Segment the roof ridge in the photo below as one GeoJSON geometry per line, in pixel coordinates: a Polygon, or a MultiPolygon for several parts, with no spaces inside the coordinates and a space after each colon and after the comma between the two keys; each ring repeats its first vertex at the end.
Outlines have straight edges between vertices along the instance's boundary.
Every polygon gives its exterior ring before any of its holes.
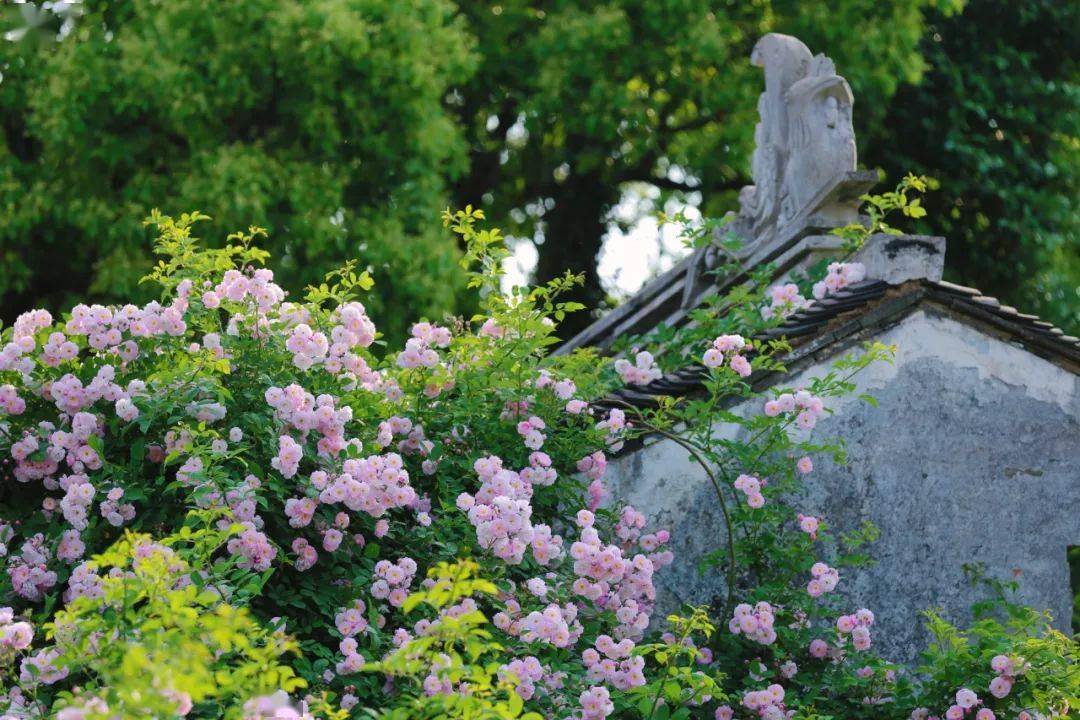
{"type": "MultiPolygon", "coordinates": [[[[1066,368],[1080,375],[1080,338],[1072,336],[1033,315],[1022,314],[975,289],[940,280],[916,279],[894,286],[880,280],[863,280],[788,316],[784,323],[755,336],[770,339],[781,337],[798,340],[791,353],[796,361],[815,354],[841,340],[879,326],[927,300],[935,302],[979,320],[986,321],[1011,336],[1033,352],[1033,347],[1067,360],[1066,368]],[[835,330],[815,336],[816,331],[837,324],[835,330]],[[856,319],[852,314],[861,311],[862,315],[856,319]]],[[[708,370],[699,363],[692,363],[669,373],[646,385],[621,388],[599,402],[600,406],[627,403],[637,406],[655,405],[657,397],[691,394],[701,389],[708,370]]],[[[769,373],[754,382],[768,384],[777,373],[769,373]]]]}

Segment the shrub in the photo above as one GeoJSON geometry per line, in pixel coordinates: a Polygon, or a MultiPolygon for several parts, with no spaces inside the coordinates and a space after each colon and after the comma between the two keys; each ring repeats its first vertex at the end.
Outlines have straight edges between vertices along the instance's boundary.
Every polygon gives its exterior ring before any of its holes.
{"type": "MultiPolygon", "coordinates": [[[[12,689],[6,694],[7,717],[43,717],[54,711],[113,717],[296,717],[309,710],[326,717],[627,718],[751,717],[909,717],[921,688],[869,652],[873,613],[843,606],[834,591],[842,569],[866,561],[859,546],[873,531],[848,539],[840,556],[823,557],[827,523],[802,515],[784,501],[821,452],[843,457],[839,443],[812,433],[833,398],[853,391],[852,376],[871,362],[889,360],[891,349],[873,345],[800,388],[753,389],[753,374],[781,370],[785,342],[753,339],[807,300],[858,280],[860,267],[839,262],[788,287],[766,289],[760,277],[699,312],[696,325],[613,362],[586,351],[552,358],[556,323],[580,307],[558,298],[576,279],[568,275],[538,288],[501,291],[502,236],[480,226],[483,213],[469,208],[443,218],[467,248],[464,261],[484,312],[474,318],[416,322],[404,349],[386,348],[360,299],[372,280],[350,263],[294,301],[275,283],[254,228],[216,250],[199,248],[191,229],[203,216],[153,217],[161,260],[146,279],[162,287],[162,300],[140,307],[77,306],[59,322],[40,310],[25,314],[1,337],[0,390],[7,498],[0,530],[8,560],[2,589],[14,607],[0,618],[12,689]],[[672,632],[656,637],[654,574],[672,561],[667,530],[649,528],[638,509],[604,503],[607,455],[645,435],[666,436],[684,448],[711,478],[728,532],[701,566],[726,578],[726,592],[711,606],[671,620],[672,632]],[[642,410],[618,404],[611,390],[650,381],[678,352],[685,347],[706,367],[706,395],[642,410]],[[309,692],[294,709],[283,695],[304,685],[309,692]],[[744,415],[728,410],[735,400],[760,411],[744,415]],[[715,433],[718,422],[738,427],[739,433],[715,433]]],[[[1065,690],[1020,695],[1032,711],[1049,712],[1070,701],[1065,690]]],[[[1058,689],[1065,674],[1055,669],[1045,680],[1058,689]]]]}
{"type": "Polygon", "coordinates": [[[282,663],[282,656],[297,649],[280,627],[273,630],[260,626],[245,608],[231,606],[226,599],[253,573],[236,569],[228,560],[212,560],[230,535],[242,532],[242,527],[194,530],[186,524],[174,535],[155,543],[149,536],[126,532],[113,546],[84,565],[87,570],[81,596],[75,598],[44,627],[51,643],[26,660],[24,683],[32,686],[34,680],[54,684],[72,674],[82,679],[78,693],[58,692],[56,704],[64,717],[110,718],[114,708],[132,717],[166,717],[192,711],[215,712],[227,717],[240,717],[246,704],[254,697],[305,686],[290,667],[282,663]]]}

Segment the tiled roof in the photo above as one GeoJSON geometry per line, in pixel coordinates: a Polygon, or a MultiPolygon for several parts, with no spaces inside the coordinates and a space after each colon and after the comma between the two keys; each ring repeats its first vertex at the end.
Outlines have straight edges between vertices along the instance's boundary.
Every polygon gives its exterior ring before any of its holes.
{"type": "MultiPolygon", "coordinates": [[[[790,367],[825,353],[838,342],[867,339],[882,328],[897,322],[919,307],[934,309],[980,327],[988,333],[999,336],[1076,373],[1080,373],[1080,340],[1033,315],[1024,314],[975,289],[943,281],[924,280],[911,280],[895,287],[878,280],[869,280],[853,285],[789,317],[783,325],[767,332],[764,337],[786,337],[793,348],[784,361],[790,367]]],[[[637,406],[653,405],[658,396],[683,396],[699,391],[708,371],[702,366],[694,364],[646,385],[617,390],[605,404],[616,405],[622,402],[637,406]]],[[[766,386],[775,379],[770,376],[755,377],[755,385],[766,386]]]]}

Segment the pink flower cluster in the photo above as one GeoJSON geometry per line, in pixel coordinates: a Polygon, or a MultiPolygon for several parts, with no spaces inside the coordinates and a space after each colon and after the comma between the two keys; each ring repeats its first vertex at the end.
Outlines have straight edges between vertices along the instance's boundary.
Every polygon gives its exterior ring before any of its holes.
{"type": "Polygon", "coordinates": [[[579,698],[581,706],[582,720],[602,720],[613,712],[614,705],[610,698],[610,692],[603,686],[595,686],[583,692],[579,698]]]}
{"type": "Polygon", "coordinates": [[[533,595],[538,598],[542,598],[546,597],[548,590],[547,585],[543,578],[535,577],[537,578],[531,578],[526,581],[526,589],[533,595]]]}
{"type": "Polygon", "coordinates": [[[259,572],[268,570],[277,554],[277,550],[270,542],[266,535],[257,529],[252,522],[246,522],[244,531],[238,536],[230,539],[227,544],[227,549],[231,554],[239,556],[238,566],[242,568],[249,568],[259,572]]]}
{"type": "Polygon", "coordinates": [[[227,412],[225,407],[220,403],[204,401],[189,403],[185,409],[190,416],[201,422],[210,424],[223,420],[227,412]]]}
{"type": "Polygon", "coordinates": [[[821,562],[817,562],[812,566],[811,571],[812,579],[808,582],[807,591],[810,597],[815,598],[819,597],[823,594],[834,590],[838,583],[839,579],[838,571],[821,562]]]}
{"type": "MultiPolygon", "coordinates": [[[[478,611],[479,607],[475,599],[471,597],[466,597],[458,603],[442,609],[434,620],[423,618],[414,623],[414,631],[416,635],[421,637],[431,635],[437,631],[444,619],[457,619],[474,612],[478,611]]],[[[421,584],[426,590],[434,586],[434,581],[429,578],[424,580],[421,584]]]]}
{"type": "Polygon", "coordinates": [[[501,458],[489,456],[477,460],[473,465],[482,483],[475,496],[463,492],[457,499],[457,507],[468,514],[469,519],[476,529],[478,543],[509,564],[518,564],[522,562],[526,549],[534,539],[534,529],[531,523],[532,508],[530,502],[533,487],[517,473],[503,468],[501,458]]]}
{"type": "MultiPolygon", "coordinates": [[[[169,306],[165,307],[156,302],[147,303],[142,309],[129,304],[117,309],[80,305],[73,309],[65,330],[70,335],[85,335],[90,348],[116,355],[125,361],[133,360],[138,354],[137,344],[133,340],[122,341],[121,333],[127,332],[131,337],[147,338],[164,335],[175,337],[183,335],[187,328],[183,316],[188,307],[188,297],[183,288],[178,288],[177,295],[169,306]]],[[[51,342],[58,344],[61,356],[70,352],[58,338],[50,337],[51,342]]]]}
{"type": "Polygon", "coordinates": [[[762,601],[753,606],[745,603],[737,605],[732,618],[729,622],[729,630],[736,635],[743,634],[749,639],[764,645],[769,645],[775,642],[777,636],[774,627],[775,618],[772,606],[768,602],[762,601]]]}
{"type": "Polygon", "coordinates": [[[506,329],[500,326],[494,318],[487,318],[482,324],[477,334],[482,337],[487,337],[495,339],[500,339],[506,335],[506,329]]]}
{"type": "Polygon", "coordinates": [[[766,416],[772,417],[797,411],[796,424],[800,429],[809,430],[815,427],[818,421],[824,414],[824,405],[822,399],[805,390],[800,390],[794,393],[783,393],[776,398],[765,403],[764,412],[766,416]]]}
{"type": "Polygon", "coordinates": [[[322,531],[322,545],[324,550],[328,552],[335,552],[340,546],[344,538],[343,532],[336,528],[329,528],[322,531]]]}
{"type": "Polygon", "coordinates": [[[52,324],[53,320],[51,315],[47,310],[41,309],[36,309],[21,314],[17,317],[13,327],[13,336],[17,341],[27,337],[33,337],[38,331],[47,327],[52,324]]]}
{"type": "Polygon", "coordinates": [[[547,370],[541,369],[533,385],[538,389],[550,388],[553,393],[561,400],[570,400],[577,390],[576,384],[570,379],[566,379],[556,380],[547,370]]]}
{"type": "Polygon", "coordinates": [[[376,334],[375,326],[366,313],[365,307],[356,301],[343,304],[336,311],[337,324],[331,330],[330,356],[323,365],[327,371],[336,375],[342,369],[365,383],[373,383],[377,377],[362,357],[351,351],[358,347],[367,348],[374,342],[376,334]]]}
{"type": "Polygon", "coordinates": [[[343,675],[359,672],[366,663],[366,658],[358,653],[358,644],[354,636],[367,628],[367,622],[363,617],[364,605],[362,601],[357,600],[354,606],[338,613],[336,620],[337,628],[345,635],[339,644],[339,649],[343,657],[337,663],[335,667],[337,673],[343,675]]]}
{"type": "MultiPolygon", "coordinates": [[[[624,559],[620,548],[614,545],[606,545],[601,541],[599,533],[590,520],[582,528],[579,540],[571,545],[570,554],[574,561],[574,570],[578,577],[574,584],[575,593],[597,600],[606,593],[610,585],[620,582],[626,574],[630,563],[624,559]]],[[[579,524],[582,517],[579,512],[579,524]]]]}
{"type": "MultiPolygon", "coordinates": [[[[34,360],[28,355],[36,349],[35,333],[52,324],[52,317],[46,310],[35,310],[20,315],[14,324],[12,341],[6,344],[0,352],[0,370],[15,370],[28,376],[34,367],[34,360]]],[[[74,358],[78,352],[78,347],[61,333],[55,332],[50,335],[43,350],[42,361],[50,367],[55,367],[63,362],[74,358]]]]}
{"type": "Polygon", "coordinates": [[[368,622],[364,614],[367,607],[361,598],[354,601],[353,605],[338,612],[335,617],[335,624],[339,632],[345,637],[352,637],[365,631],[368,626],[368,622]]]}
{"type": "MultiPolygon", "coordinates": [[[[188,306],[188,298],[179,291],[171,306],[163,307],[158,302],[152,302],[140,309],[132,304],[117,309],[96,305],[89,306],[81,304],[74,307],[63,330],[69,335],[86,337],[89,347],[100,352],[106,352],[117,355],[126,360],[134,359],[137,354],[136,344],[132,340],[124,341],[123,336],[125,332],[130,336],[147,338],[164,335],[178,337],[186,333],[187,325],[183,318],[188,306]]],[[[63,352],[63,340],[50,337],[50,341],[63,352]]]]}
{"type": "MultiPolygon", "coordinates": [[[[347,405],[338,408],[333,397],[324,393],[316,397],[295,383],[284,388],[272,387],[265,392],[265,400],[275,411],[275,416],[290,428],[299,432],[304,439],[314,430],[321,435],[317,443],[318,454],[325,457],[336,457],[348,444],[359,445],[359,440],[347,440],[344,436],[345,426],[353,417],[352,408],[347,405]]],[[[290,437],[290,441],[280,440],[279,463],[293,471],[303,456],[302,447],[290,437]],[[283,450],[287,457],[281,458],[283,450]]]]}
{"type": "Polygon", "coordinates": [[[660,547],[668,542],[671,534],[665,530],[659,530],[655,533],[642,534],[646,524],[646,519],[644,514],[636,510],[633,506],[627,505],[620,510],[619,519],[614,529],[615,534],[626,546],[637,542],[644,551],[654,553],[649,556],[655,565],[662,566],[669,564],[674,556],[668,551],[656,552],[660,547]]]}
{"type": "Polygon", "coordinates": [[[584,457],[577,461],[576,466],[577,470],[582,473],[588,478],[595,481],[599,481],[605,473],[607,464],[607,459],[602,451],[597,451],[589,455],[584,457]]]}
{"type": "Polygon", "coordinates": [[[533,557],[540,565],[547,566],[563,557],[564,553],[562,537],[554,534],[549,526],[544,524],[533,525],[533,534],[531,545],[533,557]]]}
{"type": "Polygon", "coordinates": [[[318,557],[318,552],[315,547],[311,545],[307,539],[302,537],[296,537],[291,544],[291,548],[297,556],[295,563],[295,567],[298,571],[303,572],[311,568],[317,563],[318,557]]]}
{"type": "Polygon", "coordinates": [[[798,516],[799,529],[808,535],[811,540],[816,540],[818,531],[820,526],[820,521],[816,517],[800,514],[798,516]]]}
{"type": "Polygon", "coordinates": [[[450,666],[451,661],[448,655],[440,654],[432,662],[429,674],[425,678],[422,684],[426,695],[430,697],[438,695],[452,695],[456,691],[454,685],[444,671],[450,666]]]}
{"type": "Polygon", "coordinates": [[[0,610],[0,667],[9,665],[18,653],[30,647],[34,635],[33,627],[29,623],[21,621],[15,622],[12,608],[3,606],[0,610]]]}
{"type": "MultiPolygon", "coordinates": [[[[435,445],[426,438],[423,426],[414,423],[408,418],[395,415],[380,423],[375,443],[381,447],[386,447],[392,444],[395,437],[403,437],[397,444],[398,451],[404,455],[419,455],[425,458],[435,445]]],[[[424,471],[430,474],[429,470],[424,471]]]]}
{"type": "Polygon", "coordinates": [[[50,422],[39,423],[35,433],[28,432],[11,444],[11,457],[15,460],[14,477],[21,482],[39,479],[44,481],[46,489],[53,490],[58,486],[52,477],[64,462],[75,473],[99,469],[103,461],[89,443],[91,436],[100,437],[103,433],[101,419],[94,414],[82,410],[103,399],[114,402],[143,390],[144,384],[132,381],[127,392],[114,382],[115,370],[111,365],[103,365],[85,388],[76,376],[68,374],[51,383],[45,383],[41,388],[42,397],[53,400],[59,410],[61,423],[71,421],[71,431],[60,430],[50,422]],[[35,460],[29,457],[42,448],[42,439],[48,442],[43,459],[35,460]]]}
{"type": "Polygon", "coordinates": [[[534,451],[529,456],[529,467],[522,469],[519,473],[522,479],[534,486],[549,486],[553,484],[557,477],[557,472],[552,466],[552,461],[549,455],[541,451],[534,451]]]}
{"type": "Polygon", "coordinates": [[[590,408],[586,401],[579,399],[571,399],[566,404],[565,408],[566,412],[572,415],[580,415],[584,413],[590,408]]]}
{"type": "Polygon", "coordinates": [[[521,639],[526,642],[545,642],[561,648],[570,647],[582,634],[582,627],[577,621],[577,606],[569,603],[563,606],[553,603],[548,605],[541,611],[531,611],[520,623],[521,639]]]}
{"type": "MultiPolygon", "coordinates": [[[[75,704],[69,705],[60,710],[55,716],[56,720],[89,720],[90,718],[107,717],[109,712],[109,705],[99,697],[83,695],[75,704]]],[[[19,688],[14,688],[12,694],[14,700],[18,695],[19,688]]],[[[14,703],[10,709],[15,709],[14,703]]],[[[178,706],[178,713],[182,708],[178,706]]]]}
{"type": "Polygon", "coordinates": [[[51,554],[41,533],[37,533],[26,540],[22,546],[19,554],[9,559],[8,574],[16,594],[25,599],[34,602],[42,601],[47,590],[57,583],[57,573],[48,569],[48,564],[51,559],[51,554]]]}
{"type": "Polygon", "coordinates": [[[291,707],[288,695],[280,690],[270,695],[253,698],[244,704],[242,720],[312,720],[312,716],[306,712],[302,713],[291,707]]]}
{"type": "Polygon", "coordinates": [[[735,488],[743,492],[746,496],[748,506],[755,509],[763,507],[765,503],[765,499],[761,491],[762,483],[758,478],[752,475],[744,474],[740,474],[736,479],[733,484],[735,488]]]}
{"type": "Polygon", "coordinates": [[[133,520],[136,514],[134,505],[130,503],[121,503],[125,491],[119,487],[113,487],[106,493],[106,499],[99,505],[100,512],[109,524],[115,527],[120,527],[124,524],[133,520]]]}
{"type": "Polygon", "coordinates": [[[373,517],[381,517],[390,509],[410,506],[416,502],[417,494],[410,484],[410,479],[401,457],[394,452],[383,455],[372,455],[361,459],[351,458],[343,463],[341,474],[330,478],[323,470],[311,474],[312,485],[319,491],[319,501],[328,504],[341,503],[353,511],[362,511],[373,517]]]}
{"type": "Polygon", "coordinates": [[[313,330],[309,324],[310,314],[305,308],[288,304],[282,306],[280,316],[283,322],[292,328],[285,347],[293,354],[294,365],[303,371],[318,365],[333,375],[339,375],[344,372],[344,377],[354,382],[359,380],[368,390],[379,384],[379,375],[371,370],[364,358],[355,352],[356,348],[369,347],[375,339],[376,329],[360,302],[348,302],[339,306],[331,317],[332,327],[328,338],[325,333],[313,330]]]}
{"type": "Polygon", "coordinates": [[[201,301],[206,308],[213,309],[220,307],[223,301],[238,303],[250,298],[261,313],[266,313],[282,302],[285,292],[273,282],[273,272],[268,269],[258,269],[253,271],[250,276],[238,270],[232,269],[224,273],[221,281],[212,287],[210,283],[204,284],[204,291],[201,296],[201,301]]]}
{"type": "MultiPolygon", "coordinates": [[[[969,711],[973,710],[982,703],[975,692],[966,688],[962,688],[955,693],[955,703],[946,711],[945,716],[946,720],[962,720],[969,711]]],[[[980,708],[975,714],[975,720],[995,720],[996,716],[990,708],[980,708]]]]}
{"type": "Polygon", "coordinates": [[[285,514],[289,519],[290,526],[297,528],[305,527],[310,524],[318,507],[318,502],[315,498],[305,497],[303,498],[291,498],[286,501],[284,510],[285,514]]]}
{"type": "Polygon", "coordinates": [[[617,408],[613,408],[609,412],[606,418],[596,424],[595,429],[606,433],[605,443],[610,451],[616,452],[622,448],[624,433],[630,426],[626,419],[624,411],[617,408]]]}
{"type": "Polygon", "coordinates": [[[78,530],[72,529],[64,530],[57,548],[56,555],[58,559],[68,563],[73,563],[82,557],[85,552],[85,545],[82,541],[78,530]]]}
{"type": "Polygon", "coordinates": [[[500,678],[510,680],[516,683],[515,692],[524,700],[529,700],[535,695],[537,682],[541,681],[544,675],[544,670],[539,660],[534,656],[530,655],[520,659],[516,659],[499,667],[498,674],[500,678]]]}
{"type": "Polygon", "coordinates": [[[339,306],[333,316],[337,322],[331,330],[329,339],[323,332],[313,330],[308,324],[302,322],[294,326],[286,342],[286,347],[293,355],[293,365],[302,370],[307,370],[316,365],[321,365],[330,373],[336,375],[344,370],[366,382],[371,382],[376,378],[364,359],[352,351],[357,347],[369,347],[375,339],[375,326],[367,315],[364,306],[358,302],[350,302],[339,306]]]}
{"type": "MultiPolygon", "coordinates": [[[[78,346],[70,340],[61,332],[51,332],[43,348],[41,359],[44,364],[50,367],[57,367],[63,363],[74,359],[78,354],[78,346]]],[[[137,353],[137,345],[130,340],[119,347],[118,354],[126,361],[134,360],[137,353]]]]}
{"type": "Polygon", "coordinates": [[[516,428],[518,433],[523,439],[523,442],[526,447],[533,450],[539,450],[542,446],[546,438],[545,434],[542,431],[546,428],[546,424],[544,420],[534,415],[525,420],[518,421],[516,428]]]}
{"type": "Polygon", "coordinates": [[[386,599],[393,607],[402,607],[408,595],[408,590],[411,585],[417,569],[417,563],[409,557],[404,557],[394,564],[387,560],[381,560],[375,566],[375,579],[372,584],[371,589],[372,596],[379,600],[386,599]]]}
{"type": "Polygon", "coordinates": [[[24,658],[20,666],[19,681],[23,688],[32,688],[38,683],[50,685],[60,681],[68,676],[69,670],[67,666],[58,664],[61,653],[57,648],[45,648],[34,654],[24,658]]]}
{"type": "Polygon", "coordinates": [[[8,384],[0,385],[0,409],[4,414],[13,415],[20,415],[25,411],[26,405],[25,401],[18,394],[14,386],[8,384]]]}
{"type": "Polygon", "coordinates": [[[989,684],[989,691],[995,698],[1002,699],[1010,695],[1016,677],[1026,672],[1029,664],[1021,660],[1015,660],[1005,655],[996,655],[991,662],[991,667],[997,676],[989,684]]]}
{"type": "Polygon", "coordinates": [[[708,368],[717,368],[723,366],[724,359],[728,357],[729,365],[740,377],[746,378],[753,372],[750,363],[741,353],[752,346],[742,337],[738,335],[723,335],[716,338],[705,352],[702,359],[703,364],[708,368]]]}
{"type": "Polygon", "coordinates": [[[92,568],[91,564],[87,561],[79,564],[73,570],[68,582],[68,587],[63,596],[66,603],[78,597],[101,598],[104,593],[101,583],[101,578],[92,568]]]}
{"type": "Polygon", "coordinates": [[[793,283],[771,286],[767,291],[770,301],[770,305],[761,308],[761,315],[766,321],[776,317],[785,318],[792,314],[809,306],[811,302],[802,296],[797,285],[793,283]]]}
{"type": "Polygon", "coordinates": [[[449,345],[451,338],[450,330],[424,322],[414,324],[412,331],[412,337],[406,343],[405,348],[397,357],[398,366],[404,368],[413,368],[422,367],[431,368],[439,365],[439,356],[434,347],[444,348],[449,345]]]}
{"type": "Polygon", "coordinates": [[[742,701],[743,706],[752,711],[756,711],[763,720],[785,720],[788,716],[784,705],[785,691],[783,687],[778,684],[773,684],[762,690],[749,692],[744,695],[742,701]]]}
{"type": "Polygon", "coordinates": [[[828,295],[833,294],[850,285],[860,282],[865,278],[866,272],[865,266],[861,263],[831,263],[828,267],[826,277],[813,285],[813,294],[815,298],[820,300],[828,295]]]}
{"type": "Polygon", "coordinates": [[[59,486],[65,490],[65,495],[60,502],[60,507],[64,517],[76,530],[84,530],[88,524],[88,510],[97,491],[84,473],[76,473],[60,477],[59,486]]]}
{"type": "Polygon", "coordinates": [[[303,457],[303,447],[288,435],[280,435],[279,440],[279,447],[277,455],[271,459],[271,466],[280,472],[285,479],[294,477],[298,471],[300,462],[303,457]]]}
{"type": "Polygon", "coordinates": [[[301,370],[306,370],[323,361],[329,351],[329,341],[324,333],[315,331],[308,325],[303,323],[294,327],[286,342],[286,349],[293,353],[293,364],[301,370]]]}
{"type": "Polygon", "coordinates": [[[874,614],[868,609],[863,608],[850,615],[844,615],[839,617],[836,622],[836,627],[841,636],[845,636],[850,633],[854,648],[859,651],[864,651],[869,649],[871,645],[870,627],[874,624],[874,614]]]}
{"type": "Polygon", "coordinates": [[[137,419],[140,413],[139,409],[130,398],[123,397],[117,400],[114,405],[115,412],[118,417],[126,422],[132,422],[137,419]]]}
{"type": "Polygon", "coordinates": [[[620,690],[626,690],[644,685],[646,681],[643,670],[644,656],[630,656],[635,646],[635,642],[627,637],[616,643],[609,635],[598,635],[594,644],[595,648],[587,648],[581,656],[587,671],[586,679],[591,682],[605,682],[620,690]]]}
{"type": "MultiPolygon", "coordinates": [[[[291,547],[298,572],[314,567],[321,553],[347,548],[351,511],[375,517],[375,538],[388,534],[394,509],[394,523],[430,524],[433,499],[413,489],[405,463],[417,461],[428,475],[438,471],[422,425],[396,415],[378,426],[378,454],[362,457],[360,439],[346,436],[353,410],[332,394],[314,395],[298,384],[265,388],[262,414],[275,416],[269,427],[260,427],[247,402],[222,399],[252,386],[223,375],[178,379],[171,385],[119,380],[138,368],[132,361],[186,352],[224,367],[243,360],[249,348],[268,347],[275,357],[287,350],[295,367],[311,373],[309,387],[363,388],[401,397],[429,380],[420,372],[371,371],[359,353],[375,340],[375,329],[360,303],[346,303],[330,314],[287,304],[269,271],[231,270],[217,283],[181,283],[172,304],[117,308],[78,306],[62,332],[47,333],[54,319],[46,312],[27,313],[17,321],[13,338],[0,352],[4,381],[23,373],[25,382],[0,385],[0,417],[20,429],[11,446],[10,473],[21,482],[40,480],[48,492],[40,507],[47,521],[62,517],[67,526],[25,540],[21,552],[5,559],[16,594],[39,603],[72,564],[65,599],[102,596],[103,580],[83,558],[89,546],[135,518],[134,489],[114,485],[101,444],[116,452],[113,428],[159,434],[147,440],[146,461],[160,465],[152,472],[174,472],[183,494],[200,507],[223,510],[218,527],[242,526],[226,545],[240,567],[263,572],[282,560],[277,553],[291,547]],[[290,526],[308,537],[281,535],[283,522],[264,522],[257,509],[273,502],[285,478],[284,514],[290,526]],[[178,419],[159,410],[172,397],[188,413],[180,422],[227,423],[197,430],[161,427],[178,419]],[[247,460],[264,468],[268,459],[279,479],[237,481],[247,460]],[[54,420],[31,424],[20,418],[38,395],[54,420]],[[66,374],[64,366],[88,346],[90,361],[66,374]],[[251,456],[264,442],[273,445],[262,457],[251,456]],[[261,342],[238,342],[242,330],[261,342]]],[[[604,624],[604,632],[583,655],[592,682],[605,684],[582,693],[579,719],[603,718],[613,711],[609,690],[643,686],[643,660],[632,653],[655,605],[654,571],[671,561],[668,532],[646,533],[644,515],[625,507],[617,518],[611,545],[602,540],[591,511],[582,510],[571,562],[550,571],[517,572],[515,590],[496,624],[527,643],[546,643],[573,653],[586,625],[604,624]]],[[[541,494],[547,509],[557,497],[535,488],[554,485],[559,478],[554,458],[541,450],[551,432],[544,418],[562,403],[593,446],[601,431],[609,449],[621,445],[629,424],[622,410],[609,410],[599,422],[572,380],[540,373],[535,395],[512,401],[512,422],[529,450],[527,466],[515,472],[494,455],[475,461],[480,488],[457,499],[482,545],[508,564],[523,563],[529,549],[538,564],[556,566],[565,555],[564,540],[547,525],[532,525],[534,491],[541,494]]],[[[441,392],[458,368],[449,364],[450,329],[418,322],[396,363],[403,368],[435,368],[441,392]]],[[[414,581],[418,563],[406,557],[376,563],[367,602],[401,608],[414,581]]],[[[337,673],[355,673],[364,663],[357,637],[369,630],[364,601],[357,600],[333,618],[342,638],[337,673]]],[[[536,654],[504,665],[504,673],[518,678],[518,694],[528,699],[547,687],[561,687],[565,673],[548,673],[536,654]]],[[[577,469],[590,481],[588,506],[595,511],[602,497],[607,455],[598,450],[577,461],[577,469]]],[[[651,354],[638,353],[615,368],[628,384],[646,384],[661,375],[651,354]]],[[[468,428],[451,429],[436,440],[459,456],[474,451],[468,428]]],[[[41,653],[23,665],[51,678],[53,658],[41,653]]],[[[0,653],[21,643],[0,614],[0,653]]],[[[449,686],[436,662],[428,679],[442,693],[449,686]]],[[[355,405],[369,410],[388,406],[378,397],[355,405]]],[[[512,332],[486,323],[486,335],[499,338],[512,332]]],[[[411,637],[400,627],[392,640],[398,647],[411,637]]],[[[740,361],[744,343],[732,347],[731,366],[740,361]]],[[[4,557],[12,528],[0,526],[4,557]]],[[[414,628],[421,635],[438,621],[424,621],[414,628]]],[[[382,628],[390,621],[381,615],[373,622],[382,628]]]]}
{"type": "Polygon", "coordinates": [[[662,548],[670,541],[670,533],[662,528],[654,533],[642,533],[646,523],[645,515],[628,505],[620,511],[619,519],[614,529],[615,536],[623,542],[624,557],[631,552],[635,544],[646,553],[643,562],[640,555],[635,554],[614,598],[608,600],[606,606],[614,609],[621,624],[616,633],[634,637],[647,627],[655,596],[652,575],[661,568],[670,565],[674,560],[674,553],[662,548]]]}
{"type": "Polygon", "coordinates": [[[633,363],[623,357],[615,360],[614,367],[626,385],[646,385],[662,377],[662,372],[655,363],[653,355],[646,350],[636,353],[633,363]]]}

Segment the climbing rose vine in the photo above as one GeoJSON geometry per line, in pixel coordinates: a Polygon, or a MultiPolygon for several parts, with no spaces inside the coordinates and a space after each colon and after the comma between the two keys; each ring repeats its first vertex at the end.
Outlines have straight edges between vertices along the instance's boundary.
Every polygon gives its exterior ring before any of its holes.
{"type": "Polygon", "coordinates": [[[191,233],[200,216],[153,217],[160,261],[147,278],[162,288],[161,300],[142,306],[77,306],[63,317],[29,311],[3,332],[0,348],[0,448],[3,454],[1,664],[4,680],[0,718],[335,718],[519,717],[600,720],[605,718],[1036,717],[1063,712],[1074,699],[1063,681],[1067,642],[1029,616],[1023,631],[983,625],[964,655],[943,651],[923,683],[872,654],[874,615],[835,592],[859,562],[850,538],[830,552],[827,520],[800,514],[788,501],[819,453],[840,453],[836,442],[814,435],[833,398],[852,391],[851,376],[890,351],[874,346],[803,386],[764,391],[752,385],[758,375],[781,370],[785,343],[756,337],[811,300],[860,281],[862,268],[838,262],[804,283],[770,290],[758,280],[739,292],[740,312],[701,317],[690,345],[704,372],[705,395],[644,410],[623,404],[611,391],[656,381],[670,353],[659,342],[612,361],[585,350],[552,358],[558,320],[581,308],[558,300],[572,276],[532,289],[501,290],[502,237],[478,225],[483,213],[469,209],[444,217],[462,240],[483,313],[471,319],[420,319],[402,349],[386,347],[362,300],[373,279],[351,263],[295,299],[275,283],[256,229],[230,237],[224,249],[202,249],[191,233]],[[674,559],[669,530],[650,526],[644,509],[617,504],[604,480],[611,455],[649,435],[678,442],[712,479],[727,532],[706,557],[684,559],[723,579],[713,606],[666,618],[657,614],[657,580],[674,559]],[[713,432],[718,423],[735,425],[737,440],[713,432]],[[733,401],[755,410],[728,413],[733,401]]]}

